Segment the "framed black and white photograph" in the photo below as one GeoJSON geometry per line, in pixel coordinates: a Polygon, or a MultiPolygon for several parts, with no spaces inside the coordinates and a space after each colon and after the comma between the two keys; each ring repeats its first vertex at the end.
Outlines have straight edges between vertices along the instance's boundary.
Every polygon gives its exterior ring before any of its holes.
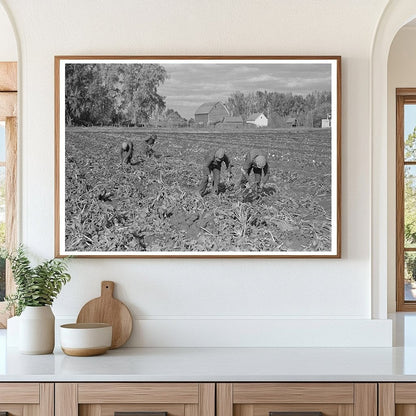
{"type": "Polygon", "coordinates": [[[55,143],[56,153],[55,256],[109,257],[340,257],[341,212],[340,208],[341,162],[341,58],[336,56],[297,57],[111,57],[59,56],[55,58],[55,143]]]}

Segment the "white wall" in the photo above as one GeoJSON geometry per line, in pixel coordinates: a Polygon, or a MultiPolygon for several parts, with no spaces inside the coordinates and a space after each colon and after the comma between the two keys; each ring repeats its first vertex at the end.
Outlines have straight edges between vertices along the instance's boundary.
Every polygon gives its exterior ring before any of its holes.
{"type": "Polygon", "coordinates": [[[88,299],[98,296],[100,280],[114,280],[117,285],[117,296],[127,304],[138,321],[132,345],[390,345],[390,324],[386,319],[386,299],[379,299],[378,320],[372,320],[371,265],[371,204],[370,93],[370,55],[374,32],[387,0],[300,0],[293,2],[282,0],[238,0],[199,2],[188,0],[166,0],[162,3],[149,0],[91,0],[87,2],[80,0],[0,0],[10,8],[21,40],[21,160],[22,190],[21,240],[39,257],[52,257],[54,252],[54,122],[53,55],[150,55],[197,54],[342,55],[342,98],[342,259],[250,259],[185,260],[177,259],[73,259],[71,269],[73,278],[56,302],[54,309],[59,318],[71,320],[88,299]]]}
{"type": "Polygon", "coordinates": [[[0,2],[0,61],[17,61],[18,59],[17,45],[11,22],[7,14],[5,9],[2,7],[0,2]]]}
{"type": "Polygon", "coordinates": [[[396,121],[395,117],[396,113],[396,88],[412,87],[416,87],[416,52],[415,48],[416,38],[416,26],[404,27],[398,32],[393,41],[390,50],[388,64],[388,158],[387,170],[389,201],[388,211],[389,215],[389,227],[388,231],[389,251],[388,278],[389,287],[388,306],[389,312],[394,312],[396,307],[395,298],[396,293],[395,282],[396,265],[395,258],[395,234],[396,230],[395,225],[395,194],[396,190],[395,179],[396,157],[396,121]]]}

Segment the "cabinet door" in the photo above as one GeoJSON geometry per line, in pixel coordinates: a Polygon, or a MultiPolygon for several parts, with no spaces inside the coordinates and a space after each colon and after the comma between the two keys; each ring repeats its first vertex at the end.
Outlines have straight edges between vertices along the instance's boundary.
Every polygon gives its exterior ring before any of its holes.
{"type": "Polygon", "coordinates": [[[416,383],[379,383],[379,416],[416,416],[416,383]]]}
{"type": "Polygon", "coordinates": [[[54,416],[54,387],[52,383],[0,383],[0,415],[15,416],[54,416]]]}
{"type": "Polygon", "coordinates": [[[131,416],[215,416],[215,384],[211,383],[57,383],[55,387],[55,416],[112,416],[125,414],[131,416]]]}
{"type": "Polygon", "coordinates": [[[377,416],[377,385],[373,383],[233,383],[219,383],[217,387],[217,416],[377,416]]]}

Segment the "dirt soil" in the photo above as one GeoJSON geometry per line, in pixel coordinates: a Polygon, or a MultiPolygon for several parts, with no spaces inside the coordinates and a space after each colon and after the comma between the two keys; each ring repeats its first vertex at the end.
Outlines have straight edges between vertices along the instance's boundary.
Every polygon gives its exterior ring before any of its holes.
{"type": "Polygon", "coordinates": [[[329,251],[331,247],[331,141],[329,129],[298,129],[203,132],[184,130],[168,131],[154,131],[158,137],[154,148],[158,156],[141,161],[133,155],[133,165],[120,165],[119,145],[127,138],[137,145],[151,133],[142,129],[102,128],[68,128],[66,132],[65,201],[66,231],[66,251],[147,251],[151,252],[200,251],[238,252],[251,251],[281,252],[292,251],[310,252],[329,251]],[[201,176],[201,164],[206,150],[221,147],[225,148],[234,165],[232,181],[226,181],[226,175],[222,171],[219,195],[209,194],[202,198],[197,191],[201,176]],[[257,195],[250,189],[241,190],[238,184],[245,153],[253,148],[262,149],[269,153],[270,180],[261,194],[257,195]]]}

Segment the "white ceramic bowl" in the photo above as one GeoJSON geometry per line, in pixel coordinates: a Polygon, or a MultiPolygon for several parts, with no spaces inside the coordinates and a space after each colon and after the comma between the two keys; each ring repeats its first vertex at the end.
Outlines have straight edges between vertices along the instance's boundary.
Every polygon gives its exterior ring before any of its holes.
{"type": "Polygon", "coordinates": [[[61,348],[65,354],[75,356],[89,356],[102,354],[110,348],[112,339],[112,326],[105,323],[72,323],[70,324],[61,325],[60,330],[60,334],[61,348]]]}

